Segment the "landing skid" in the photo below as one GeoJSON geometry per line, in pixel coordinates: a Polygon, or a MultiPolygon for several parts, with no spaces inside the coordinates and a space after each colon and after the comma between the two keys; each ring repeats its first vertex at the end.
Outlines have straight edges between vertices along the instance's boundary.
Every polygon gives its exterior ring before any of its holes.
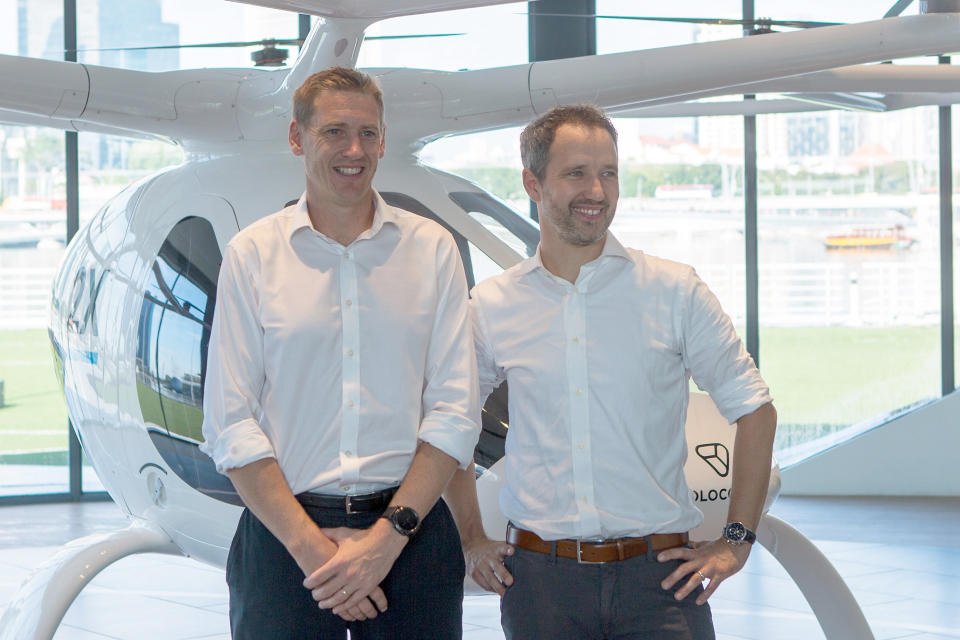
{"type": "MultiPolygon", "coordinates": [[[[0,620],[0,640],[51,640],[67,610],[81,591],[102,569],[128,555],[151,552],[181,555],[180,551],[164,532],[144,521],[137,521],[126,529],[112,533],[91,535],[68,543],[27,578],[0,620]]],[[[768,513],[762,517],[758,531],[758,542],[765,547],[784,568],[800,589],[829,640],[874,640],[874,636],[858,604],[846,584],[829,561],[810,540],[790,525],[768,513]]],[[[468,578],[467,593],[483,592],[468,578]]],[[[480,482],[481,497],[487,488],[487,482],[480,482]]]]}
{"type": "Polygon", "coordinates": [[[757,533],[758,541],[777,559],[800,589],[811,608],[828,640],[876,640],[855,598],[835,568],[817,547],[800,532],[782,520],[767,513],[762,517],[757,533]]]}
{"type": "Polygon", "coordinates": [[[81,591],[100,571],[119,559],[132,554],[149,552],[183,555],[169,537],[158,528],[143,521],[136,521],[126,529],[110,533],[87,536],[66,544],[52,557],[37,568],[24,582],[0,619],[0,640],[51,640],[67,610],[81,591]]]}

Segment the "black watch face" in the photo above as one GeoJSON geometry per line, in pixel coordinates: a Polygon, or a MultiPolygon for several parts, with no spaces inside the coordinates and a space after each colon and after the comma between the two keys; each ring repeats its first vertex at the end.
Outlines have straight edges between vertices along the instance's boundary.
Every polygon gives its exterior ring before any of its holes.
{"type": "Polygon", "coordinates": [[[729,539],[735,541],[741,541],[745,539],[746,535],[746,530],[743,524],[737,522],[729,523],[726,527],[725,536],[729,539]]]}
{"type": "Polygon", "coordinates": [[[407,531],[413,532],[418,526],[419,522],[419,518],[414,510],[408,507],[400,507],[395,511],[392,519],[398,526],[407,531]]]}

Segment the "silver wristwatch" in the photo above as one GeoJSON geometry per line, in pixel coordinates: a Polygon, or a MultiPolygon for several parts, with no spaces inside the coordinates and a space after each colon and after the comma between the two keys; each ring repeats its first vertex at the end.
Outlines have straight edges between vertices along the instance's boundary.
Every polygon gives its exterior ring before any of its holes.
{"type": "Polygon", "coordinates": [[[756,539],[756,534],[740,522],[731,522],[724,526],[722,535],[723,539],[731,545],[736,546],[746,543],[753,543],[756,539]]]}

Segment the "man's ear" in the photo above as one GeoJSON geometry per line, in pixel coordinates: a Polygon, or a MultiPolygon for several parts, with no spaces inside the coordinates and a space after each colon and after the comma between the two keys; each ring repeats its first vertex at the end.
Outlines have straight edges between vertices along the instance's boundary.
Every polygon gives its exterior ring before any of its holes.
{"type": "Polygon", "coordinates": [[[530,169],[524,168],[522,171],[522,182],[526,192],[531,200],[539,203],[541,200],[541,190],[539,180],[530,169]]]}
{"type": "Polygon", "coordinates": [[[381,124],[381,133],[379,149],[379,158],[383,158],[385,150],[385,141],[386,129],[385,124],[381,124]]]}
{"type": "Polygon", "coordinates": [[[289,144],[293,154],[299,156],[303,154],[301,135],[300,127],[296,120],[291,120],[289,128],[288,137],[289,144]]]}

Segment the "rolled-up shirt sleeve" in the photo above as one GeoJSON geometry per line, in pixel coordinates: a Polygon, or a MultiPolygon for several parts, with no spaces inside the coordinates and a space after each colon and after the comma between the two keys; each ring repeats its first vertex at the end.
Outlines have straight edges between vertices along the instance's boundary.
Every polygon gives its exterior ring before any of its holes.
{"type": "Polygon", "coordinates": [[[260,395],[264,383],[263,332],[258,319],[258,304],[253,269],[232,244],[227,246],[219,275],[216,305],[209,348],[204,386],[202,433],[205,441],[199,448],[212,458],[219,473],[241,467],[263,458],[276,457],[272,444],[260,427],[261,414],[260,395]]]}
{"type": "Polygon", "coordinates": [[[731,424],[765,404],[772,401],[768,387],[761,376],[752,358],[747,352],[729,317],[723,310],[716,297],[691,268],[686,285],[683,289],[685,298],[680,306],[682,313],[680,321],[685,365],[698,386],[708,392],[721,413],[731,424]]]}
{"type": "Polygon", "coordinates": [[[470,302],[470,308],[477,365],[481,404],[485,402],[487,398],[505,379],[505,373],[502,368],[497,365],[493,349],[488,336],[487,322],[475,287],[470,302]]]}
{"type": "Polygon", "coordinates": [[[437,249],[437,277],[438,303],[428,347],[422,403],[423,418],[420,425],[418,438],[456,459],[462,470],[472,461],[474,449],[479,438],[479,394],[476,363],[470,319],[464,269],[452,238],[445,237],[437,249]]]}

